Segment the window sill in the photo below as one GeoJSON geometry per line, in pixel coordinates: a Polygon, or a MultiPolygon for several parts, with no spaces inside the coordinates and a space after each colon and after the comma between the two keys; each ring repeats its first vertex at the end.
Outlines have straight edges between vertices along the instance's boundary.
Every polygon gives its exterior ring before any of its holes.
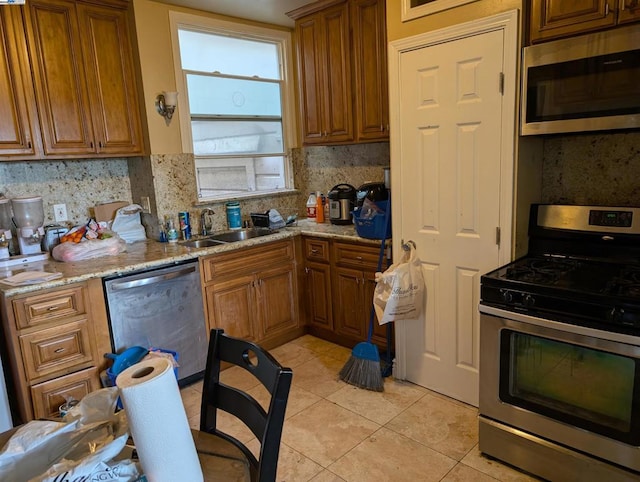
{"type": "Polygon", "coordinates": [[[209,198],[199,200],[193,204],[194,207],[205,206],[213,204],[224,203],[230,201],[236,201],[249,200],[263,198],[284,196],[301,194],[298,189],[282,189],[284,190],[270,191],[260,191],[239,195],[223,197],[209,198]]]}

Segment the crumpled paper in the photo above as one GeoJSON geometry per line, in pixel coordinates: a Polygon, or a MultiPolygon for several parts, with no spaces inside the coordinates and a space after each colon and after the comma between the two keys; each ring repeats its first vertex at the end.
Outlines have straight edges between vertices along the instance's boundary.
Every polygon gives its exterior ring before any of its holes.
{"type": "Polygon", "coordinates": [[[114,413],[118,390],[114,387],[91,392],[66,414],[62,422],[46,421],[32,421],[19,428],[16,432],[0,451],[0,480],[40,482],[58,482],[62,480],[106,480],[118,482],[131,482],[138,478],[141,471],[138,463],[128,458],[122,458],[124,449],[129,436],[128,426],[124,411],[114,413]]]}

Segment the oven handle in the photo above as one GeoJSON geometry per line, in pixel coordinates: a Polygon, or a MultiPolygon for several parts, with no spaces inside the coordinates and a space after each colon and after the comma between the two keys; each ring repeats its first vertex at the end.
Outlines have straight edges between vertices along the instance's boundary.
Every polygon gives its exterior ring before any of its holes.
{"type": "Polygon", "coordinates": [[[196,266],[191,266],[180,270],[171,272],[160,275],[152,276],[129,281],[116,282],[110,285],[112,290],[122,290],[134,288],[162,282],[184,276],[196,272],[196,266]]]}
{"type": "Polygon", "coordinates": [[[545,328],[552,329],[584,336],[591,337],[638,346],[640,346],[640,337],[611,331],[605,331],[573,324],[561,322],[515,312],[479,303],[479,311],[483,313],[501,318],[523,323],[527,323],[545,328]]]}

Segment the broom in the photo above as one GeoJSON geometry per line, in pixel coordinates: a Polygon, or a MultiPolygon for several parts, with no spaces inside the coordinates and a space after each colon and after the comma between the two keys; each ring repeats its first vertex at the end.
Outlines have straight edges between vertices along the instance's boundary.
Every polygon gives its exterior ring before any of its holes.
{"type": "MultiPolygon", "coordinates": [[[[369,323],[367,340],[357,344],[354,348],[350,357],[339,373],[340,380],[360,388],[381,392],[384,390],[384,386],[380,363],[380,359],[377,346],[371,342],[373,331],[375,313],[372,301],[369,323]]],[[[386,238],[383,237],[380,248],[377,271],[381,271],[386,238]]],[[[387,215],[385,221],[384,236],[386,236],[390,215],[390,200],[387,207],[387,215]]]]}

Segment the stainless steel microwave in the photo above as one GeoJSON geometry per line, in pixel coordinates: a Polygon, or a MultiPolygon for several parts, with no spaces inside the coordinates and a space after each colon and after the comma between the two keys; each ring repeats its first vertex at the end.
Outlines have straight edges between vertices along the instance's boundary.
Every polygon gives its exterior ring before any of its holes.
{"type": "Polygon", "coordinates": [[[521,135],[529,135],[640,128],[640,24],[549,42],[524,48],[523,56],[523,83],[521,117],[521,135]]]}

